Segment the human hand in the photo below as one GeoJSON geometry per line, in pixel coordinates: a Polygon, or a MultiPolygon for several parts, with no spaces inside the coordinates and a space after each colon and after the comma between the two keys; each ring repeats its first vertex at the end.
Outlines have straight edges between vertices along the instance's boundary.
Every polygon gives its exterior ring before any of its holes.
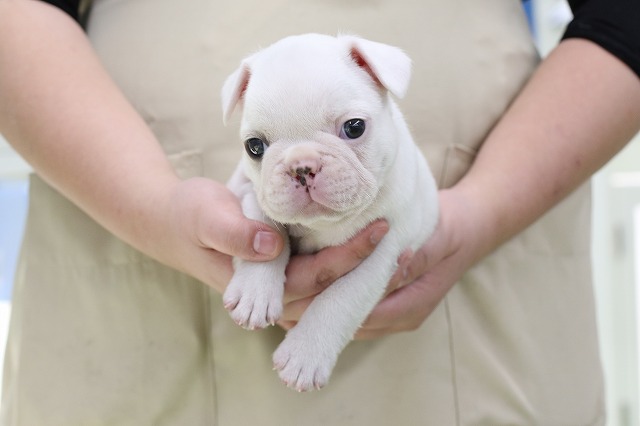
{"type": "Polygon", "coordinates": [[[365,258],[371,254],[389,229],[387,222],[383,220],[379,220],[372,223],[346,243],[340,246],[328,247],[313,255],[299,255],[292,257],[286,271],[287,281],[285,285],[284,308],[282,317],[278,324],[285,329],[292,328],[315,297],[340,277],[346,274],[360,264],[365,258]]]}
{"type": "Polygon", "coordinates": [[[481,233],[473,231],[473,222],[469,216],[469,206],[466,198],[454,190],[441,190],[439,195],[440,207],[440,220],[434,232],[427,242],[414,253],[407,251],[400,257],[398,270],[392,278],[387,288],[387,294],[376,307],[356,335],[356,339],[371,339],[394,333],[415,330],[425,321],[452,287],[461,277],[482,255],[481,233]]]}
{"type": "MultiPolygon", "coordinates": [[[[449,190],[444,190],[439,193],[440,211],[440,219],[434,232],[427,242],[416,252],[405,251],[398,260],[399,267],[387,287],[386,295],[375,308],[356,335],[356,339],[371,339],[398,332],[413,330],[420,326],[443,298],[447,292],[473,262],[462,240],[466,235],[465,224],[470,221],[465,214],[468,208],[464,198],[449,190]]],[[[327,274],[325,279],[320,280],[321,284],[314,284],[318,277],[305,277],[304,272],[312,268],[304,263],[314,263],[319,266],[341,261],[345,257],[341,253],[341,248],[328,248],[329,253],[324,258],[309,256],[296,260],[299,264],[292,262],[286,276],[291,277],[289,300],[285,300],[286,305],[282,320],[278,324],[286,329],[292,328],[316,295],[338,278],[354,268],[359,262],[351,262],[347,268],[340,268],[343,272],[339,274],[327,274]]],[[[376,245],[360,245],[360,260],[370,254],[376,245]]],[[[355,237],[366,243],[365,235],[362,233],[355,237]]]]}
{"type": "MultiPolygon", "coordinates": [[[[484,254],[485,236],[473,227],[477,225],[468,215],[470,204],[463,192],[453,189],[439,191],[440,220],[433,234],[425,244],[414,253],[406,250],[398,260],[398,269],[388,285],[386,294],[356,334],[355,339],[371,339],[394,333],[413,330],[419,327],[436,307],[455,283],[484,254]]],[[[285,299],[286,305],[282,320],[278,324],[287,330],[296,325],[297,321],[316,295],[338,278],[354,268],[375,249],[375,244],[367,243],[366,235],[374,234],[372,227],[384,225],[379,235],[380,239],[389,228],[384,222],[376,222],[353,239],[349,260],[345,259],[346,247],[334,247],[326,249],[314,256],[294,258],[287,272],[289,293],[285,299]],[[320,266],[343,261],[341,267],[335,267],[333,272],[325,272],[323,279],[319,279],[318,270],[320,266]],[[326,251],[324,257],[315,257],[326,251]]]]}
{"type": "Polygon", "coordinates": [[[260,222],[247,219],[242,212],[239,201],[234,194],[223,185],[215,181],[202,178],[195,178],[178,182],[171,190],[166,202],[165,211],[162,241],[154,243],[149,254],[162,262],[194,277],[223,293],[233,273],[231,258],[235,256],[248,260],[265,261],[275,258],[283,248],[283,239],[277,231],[260,222]]]}

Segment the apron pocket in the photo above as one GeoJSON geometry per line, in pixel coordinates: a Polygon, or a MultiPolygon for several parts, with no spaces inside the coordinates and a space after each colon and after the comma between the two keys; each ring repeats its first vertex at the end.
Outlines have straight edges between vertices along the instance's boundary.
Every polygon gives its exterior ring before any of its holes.
{"type": "Polygon", "coordinates": [[[477,150],[460,144],[456,144],[447,147],[443,167],[438,182],[439,188],[448,188],[454,185],[464,176],[471,166],[477,154],[477,150]]]}
{"type": "Polygon", "coordinates": [[[168,154],[168,158],[173,167],[180,178],[185,179],[203,175],[203,169],[202,152],[199,150],[186,150],[176,153],[168,154]]]}

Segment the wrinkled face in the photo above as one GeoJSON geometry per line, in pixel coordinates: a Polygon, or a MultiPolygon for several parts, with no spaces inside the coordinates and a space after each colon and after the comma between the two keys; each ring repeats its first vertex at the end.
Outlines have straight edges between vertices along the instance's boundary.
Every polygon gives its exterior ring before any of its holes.
{"type": "Polygon", "coordinates": [[[259,203],[267,215],[276,221],[287,224],[299,224],[309,227],[336,222],[357,215],[366,209],[377,196],[396,151],[393,126],[386,93],[346,54],[330,51],[324,56],[316,54],[306,56],[299,52],[291,58],[265,56],[254,62],[245,92],[241,136],[245,146],[244,169],[254,184],[259,203]]]}

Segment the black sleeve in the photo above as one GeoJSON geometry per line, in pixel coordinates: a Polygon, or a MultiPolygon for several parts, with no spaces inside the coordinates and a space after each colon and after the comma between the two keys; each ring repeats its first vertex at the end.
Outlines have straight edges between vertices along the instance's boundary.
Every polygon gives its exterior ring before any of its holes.
{"type": "Polygon", "coordinates": [[[636,74],[640,77],[640,0],[568,0],[575,18],[569,24],[562,39],[573,38],[583,38],[594,42],[617,57],[629,66],[636,74]]]}
{"type": "Polygon", "coordinates": [[[80,23],[80,15],[79,11],[80,7],[80,0],[42,0],[45,2],[53,5],[61,9],[68,14],[75,20],[80,23]]]}

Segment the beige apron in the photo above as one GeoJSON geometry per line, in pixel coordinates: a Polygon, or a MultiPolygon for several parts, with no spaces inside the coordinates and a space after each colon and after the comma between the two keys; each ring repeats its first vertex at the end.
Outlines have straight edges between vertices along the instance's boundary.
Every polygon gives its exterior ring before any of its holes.
{"type": "MultiPolygon", "coordinates": [[[[19,267],[5,377],[3,419],[5,425],[236,425],[597,425],[604,423],[602,386],[589,266],[589,189],[585,187],[468,273],[419,330],[377,340],[351,343],[340,358],[329,386],[320,392],[299,394],[285,388],[271,369],[271,353],[284,336],[278,328],[252,333],[235,326],[221,306],[219,295],[194,280],[159,265],[112,237],[35,176],[25,242],[19,267]]],[[[465,172],[485,135],[527,78],[537,60],[519,0],[462,1],[458,0],[264,0],[224,2],[212,0],[97,0],[87,31],[109,71],[155,132],[173,163],[182,176],[204,175],[225,181],[242,150],[235,126],[222,127],[219,94],[221,84],[243,56],[286,35],[307,32],[349,32],[404,48],[415,62],[410,94],[400,103],[442,186],[450,186],[465,172]]]]}

